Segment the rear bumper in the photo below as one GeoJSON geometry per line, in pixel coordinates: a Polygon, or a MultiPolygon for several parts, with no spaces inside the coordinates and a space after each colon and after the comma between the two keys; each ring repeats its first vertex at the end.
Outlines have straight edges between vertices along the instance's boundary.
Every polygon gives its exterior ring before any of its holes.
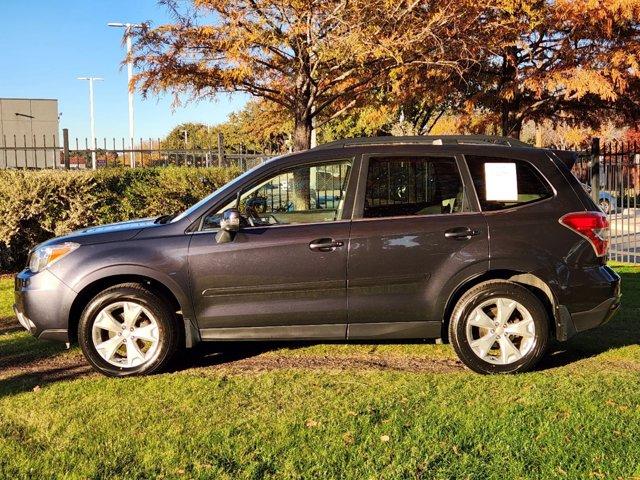
{"type": "Polygon", "coordinates": [[[563,305],[559,305],[556,317],[556,338],[561,341],[567,340],[576,334],[602,325],[610,321],[619,309],[621,300],[620,277],[608,267],[603,267],[601,271],[603,276],[599,277],[599,282],[595,282],[591,285],[590,292],[592,300],[604,299],[589,309],[571,312],[567,306],[563,305]]]}
{"type": "Polygon", "coordinates": [[[578,312],[571,314],[571,317],[576,330],[579,334],[579,332],[594,328],[604,324],[611,320],[619,308],[620,304],[620,297],[615,297],[606,300],[594,308],[590,310],[582,312],[578,312]]]}
{"type": "Polygon", "coordinates": [[[40,339],[68,342],[68,322],[70,309],[76,293],[49,271],[45,270],[35,275],[26,270],[17,275],[15,279],[14,296],[14,311],[19,323],[30,333],[40,339]]]}

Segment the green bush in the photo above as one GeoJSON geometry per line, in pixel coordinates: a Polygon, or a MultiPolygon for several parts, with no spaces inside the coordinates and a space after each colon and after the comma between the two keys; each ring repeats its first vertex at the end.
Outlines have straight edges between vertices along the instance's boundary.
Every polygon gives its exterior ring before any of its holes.
{"type": "Polygon", "coordinates": [[[16,271],[24,265],[28,251],[33,246],[54,236],[61,235],[86,226],[154,216],[181,211],[241,173],[237,168],[211,168],[167,167],[163,168],[129,169],[107,169],[95,171],[34,171],[0,170],[0,271],[16,271]]]}

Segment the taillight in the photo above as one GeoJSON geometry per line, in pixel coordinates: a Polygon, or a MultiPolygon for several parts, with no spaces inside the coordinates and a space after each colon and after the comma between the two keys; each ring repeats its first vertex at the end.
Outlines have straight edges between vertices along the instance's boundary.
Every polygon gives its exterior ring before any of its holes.
{"type": "Polygon", "coordinates": [[[594,249],[597,256],[603,256],[607,254],[609,243],[608,245],[609,222],[606,215],[601,212],[589,211],[591,212],[579,212],[569,213],[561,217],[558,221],[563,225],[569,228],[585,238],[590,242],[594,249]]]}

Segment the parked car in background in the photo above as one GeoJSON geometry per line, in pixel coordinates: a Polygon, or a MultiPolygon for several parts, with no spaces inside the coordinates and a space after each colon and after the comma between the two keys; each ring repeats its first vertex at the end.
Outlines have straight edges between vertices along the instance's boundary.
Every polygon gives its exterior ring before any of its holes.
{"type": "Polygon", "coordinates": [[[608,214],[617,213],[618,208],[617,205],[617,198],[612,194],[606,191],[599,191],[599,206],[604,213],[608,215],[608,214]]]}
{"type": "Polygon", "coordinates": [[[464,364],[479,373],[514,373],[534,368],[552,339],[563,341],[609,320],[620,304],[620,278],[606,265],[608,220],[570,171],[570,167],[552,151],[530,147],[510,139],[471,136],[441,137],[389,137],[340,141],[270,160],[247,172],[178,215],[89,228],[39,244],[30,253],[28,266],[15,277],[15,312],[21,324],[38,338],[78,343],[93,368],[109,376],[149,374],[163,369],[177,350],[203,341],[272,340],[379,340],[440,338],[450,342],[464,364]]]}
{"type": "MultiPolygon", "coordinates": [[[[598,205],[603,212],[608,215],[614,213],[618,211],[617,201],[617,197],[611,193],[601,189],[598,193],[599,200],[598,205]]],[[[582,183],[581,185],[588,194],[591,194],[592,191],[590,186],[586,184],[582,183]]]]}

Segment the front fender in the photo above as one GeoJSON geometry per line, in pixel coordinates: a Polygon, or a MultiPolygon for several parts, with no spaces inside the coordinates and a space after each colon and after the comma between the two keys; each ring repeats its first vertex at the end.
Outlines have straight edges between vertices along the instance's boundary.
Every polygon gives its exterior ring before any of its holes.
{"type": "Polygon", "coordinates": [[[140,276],[149,278],[162,284],[176,297],[185,317],[194,319],[192,303],[190,299],[189,288],[190,283],[188,261],[189,236],[179,235],[175,236],[156,237],[90,245],[83,245],[68,256],[51,266],[52,272],[72,289],[78,293],[94,282],[110,277],[121,276],[140,276]]]}
{"type": "Polygon", "coordinates": [[[118,264],[107,267],[104,267],[94,271],[82,277],[78,282],[71,286],[76,292],[80,292],[93,283],[99,281],[112,277],[121,276],[143,276],[159,282],[172,292],[180,305],[182,311],[183,317],[195,320],[193,313],[193,309],[189,294],[184,288],[169,275],[145,266],[136,264],[118,264]]]}

